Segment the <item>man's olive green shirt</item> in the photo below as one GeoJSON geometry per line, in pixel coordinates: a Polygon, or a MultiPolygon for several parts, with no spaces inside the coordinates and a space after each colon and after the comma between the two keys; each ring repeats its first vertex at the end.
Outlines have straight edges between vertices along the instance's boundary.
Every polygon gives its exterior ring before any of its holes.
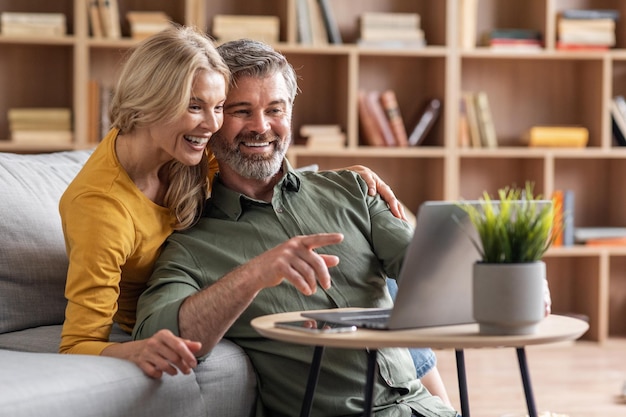
{"type": "MultiPolygon", "coordinates": [[[[252,200],[225,187],[219,180],[214,182],[212,196],[198,224],[188,231],[175,233],[169,238],[157,263],[147,291],[140,299],[135,338],[146,338],[165,327],[178,334],[178,310],[184,298],[214,283],[239,265],[295,236],[324,232],[340,232],[345,235],[342,243],[317,249],[318,253],[327,253],[340,257],[339,265],[331,268],[332,287],[326,291],[321,288],[312,296],[303,295],[287,282],[263,290],[227,332],[226,337],[243,347],[249,356],[258,375],[258,386],[264,415],[292,417],[299,415],[314,347],[283,343],[261,337],[250,325],[252,318],[281,312],[342,307],[390,307],[392,303],[384,277],[398,277],[406,248],[412,236],[412,227],[393,216],[383,200],[367,195],[367,186],[358,175],[350,171],[312,172],[295,172],[286,162],[283,168],[286,173],[275,187],[271,203],[252,200]]],[[[382,349],[378,356],[379,373],[375,385],[374,402],[377,416],[411,416],[411,408],[427,416],[457,416],[455,412],[430,395],[416,378],[415,369],[407,349],[382,349]]],[[[367,359],[365,350],[327,348],[325,352],[311,416],[323,417],[357,415],[362,411],[367,359]]]]}

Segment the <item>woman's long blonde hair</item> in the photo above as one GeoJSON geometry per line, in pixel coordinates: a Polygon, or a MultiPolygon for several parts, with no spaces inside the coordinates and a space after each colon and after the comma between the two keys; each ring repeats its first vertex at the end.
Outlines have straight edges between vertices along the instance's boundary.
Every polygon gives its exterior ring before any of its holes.
{"type": "MultiPolygon", "coordinates": [[[[192,86],[198,72],[203,71],[217,72],[223,75],[228,86],[230,81],[230,71],[218,53],[211,39],[196,28],[185,26],[175,26],[150,37],[137,46],[127,60],[121,72],[109,112],[112,126],[118,128],[121,133],[129,133],[139,126],[146,126],[158,121],[171,122],[180,117],[187,111],[191,96],[192,86]]],[[[208,150],[197,166],[187,166],[176,160],[169,162],[164,168],[168,174],[168,186],[164,201],[165,206],[169,208],[176,217],[177,221],[173,228],[180,230],[190,227],[196,220],[209,193],[208,170],[208,150]]]]}

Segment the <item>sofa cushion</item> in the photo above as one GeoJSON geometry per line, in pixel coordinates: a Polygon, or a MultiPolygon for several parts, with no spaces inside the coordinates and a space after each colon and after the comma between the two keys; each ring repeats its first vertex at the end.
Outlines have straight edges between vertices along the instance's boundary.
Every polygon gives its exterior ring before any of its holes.
{"type": "MultiPolygon", "coordinates": [[[[50,416],[79,417],[117,417],[122,416],[183,417],[206,416],[200,389],[193,374],[188,375],[178,374],[174,376],[165,375],[159,380],[149,378],[132,362],[114,358],[85,355],[70,355],[18,352],[0,350],[0,388],[0,414],[7,416],[31,417],[50,416]]],[[[222,396],[227,396],[229,392],[219,391],[222,396]]]]}
{"type": "Polygon", "coordinates": [[[67,268],[67,259],[58,208],[59,199],[69,183],[81,168],[92,151],[80,150],[46,154],[22,155],[0,152],[0,236],[3,241],[0,253],[0,333],[51,324],[63,323],[65,305],[64,290],[67,268]]]}

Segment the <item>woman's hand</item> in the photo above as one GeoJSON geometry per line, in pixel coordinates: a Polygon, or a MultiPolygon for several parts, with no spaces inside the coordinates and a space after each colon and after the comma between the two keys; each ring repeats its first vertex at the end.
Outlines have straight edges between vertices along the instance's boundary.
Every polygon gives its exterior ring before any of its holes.
{"type": "Polygon", "coordinates": [[[345,168],[355,172],[361,176],[368,186],[368,194],[374,196],[377,192],[381,197],[388,205],[393,215],[398,218],[405,220],[407,220],[402,204],[398,200],[390,187],[372,170],[362,165],[356,165],[345,168]]]}
{"type": "Polygon", "coordinates": [[[151,337],[147,339],[114,344],[109,346],[103,350],[102,355],[126,359],[136,364],[147,376],[157,379],[161,378],[163,374],[176,375],[179,371],[187,375],[198,365],[194,354],[200,350],[202,344],[175,336],[172,332],[166,329],[162,329],[151,337]]]}

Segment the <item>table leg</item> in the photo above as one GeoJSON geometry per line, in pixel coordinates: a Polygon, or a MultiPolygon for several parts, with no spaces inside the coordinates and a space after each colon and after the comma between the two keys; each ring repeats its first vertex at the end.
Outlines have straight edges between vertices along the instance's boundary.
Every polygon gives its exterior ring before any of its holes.
{"type": "Polygon", "coordinates": [[[365,401],[364,406],[364,410],[363,417],[371,417],[373,414],[373,396],[375,376],[377,371],[377,350],[370,349],[367,354],[368,356],[368,366],[367,371],[365,392],[364,399],[365,401]]]}
{"type": "Polygon", "coordinates": [[[305,395],[300,413],[300,417],[309,417],[311,410],[315,391],[318,380],[321,367],[321,362],[324,351],[324,346],[316,346],[315,348],[309,373],[305,395]]]}
{"type": "Polygon", "coordinates": [[[470,417],[469,401],[468,394],[466,373],[464,353],[463,349],[456,349],[455,352],[457,368],[457,376],[459,389],[459,393],[461,405],[461,413],[462,417],[470,417]]]}
{"type": "Polygon", "coordinates": [[[526,401],[529,414],[529,417],[537,417],[537,413],[530,378],[526,356],[524,347],[516,348],[518,358],[519,366],[523,384],[526,401]]]}

